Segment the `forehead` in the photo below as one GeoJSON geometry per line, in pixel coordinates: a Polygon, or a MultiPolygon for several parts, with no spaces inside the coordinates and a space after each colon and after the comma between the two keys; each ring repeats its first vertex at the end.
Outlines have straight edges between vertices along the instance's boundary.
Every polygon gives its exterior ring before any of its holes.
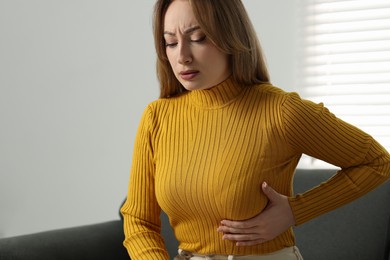
{"type": "Polygon", "coordinates": [[[185,31],[185,29],[198,25],[191,6],[188,0],[174,0],[169,6],[165,15],[164,22],[164,31],[174,32],[174,33],[178,31],[181,32],[185,31]]]}

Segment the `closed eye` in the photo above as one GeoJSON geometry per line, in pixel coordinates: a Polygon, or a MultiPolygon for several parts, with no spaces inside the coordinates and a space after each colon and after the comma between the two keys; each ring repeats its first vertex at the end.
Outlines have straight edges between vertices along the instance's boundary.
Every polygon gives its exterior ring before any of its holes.
{"type": "Polygon", "coordinates": [[[194,40],[190,40],[193,42],[197,42],[198,43],[202,42],[206,39],[206,35],[205,35],[200,38],[194,40]]]}
{"type": "Polygon", "coordinates": [[[169,48],[172,48],[176,46],[177,44],[177,42],[173,42],[175,43],[165,43],[165,46],[169,48]]]}
{"type": "MultiPolygon", "coordinates": [[[[190,40],[190,41],[196,43],[201,43],[205,41],[206,39],[206,35],[203,36],[199,38],[191,40],[193,39],[190,40]]],[[[165,42],[165,47],[169,48],[173,48],[177,46],[178,44],[178,42],[170,42],[172,43],[165,42]]]]}

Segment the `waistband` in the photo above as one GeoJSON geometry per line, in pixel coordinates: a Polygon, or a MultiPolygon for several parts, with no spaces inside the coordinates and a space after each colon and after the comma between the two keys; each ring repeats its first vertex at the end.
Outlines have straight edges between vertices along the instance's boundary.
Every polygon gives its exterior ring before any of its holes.
{"type": "Polygon", "coordinates": [[[193,260],[256,260],[275,260],[280,259],[287,260],[291,259],[292,260],[304,260],[300,253],[298,248],[295,246],[287,247],[272,253],[261,255],[217,255],[215,254],[205,255],[193,253],[185,250],[179,249],[178,251],[179,255],[173,259],[175,260],[188,260],[186,259],[193,260]]]}

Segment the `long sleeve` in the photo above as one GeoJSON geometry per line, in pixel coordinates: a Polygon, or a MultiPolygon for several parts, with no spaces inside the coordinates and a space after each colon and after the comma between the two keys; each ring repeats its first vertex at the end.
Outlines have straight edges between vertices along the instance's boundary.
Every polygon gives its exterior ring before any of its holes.
{"type": "Polygon", "coordinates": [[[160,234],[161,229],[160,214],[161,210],[157,202],[155,194],[155,165],[153,156],[152,137],[152,133],[151,129],[152,121],[151,110],[147,108],[142,117],[137,134],[134,147],[133,156],[127,200],[121,209],[122,214],[124,217],[124,225],[125,239],[124,244],[133,260],[148,260],[152,259],[159,260],[164,260],[169,258],[163,239],[160,234]]]}
{"type": "Polygon", "coordinates": [[[251,255],[271,253],[296,243],[292,228],[269,242],[246,247],[239,247],[232,241],[223,240],[217,229],[222,219],[242,220],[251,218],[261,212],[267,206],[267,198],[261,191],[261,182],[266,181],[278,192],[287,196],[293,196],[292,183],[295,169],[302,152],[341,167],[341,171],[332,179],[306,193],[288,198],[298,225],[347,203],[370,191],[388,179],[390,173],[389,154],[370,136],[337,118],[321,105],[302,100],[297,94],[289,94],[269,84],[243,88],[231,78],[208,90],[190,91],[182,95],[152,102],[144,112],[135,141],[128,196],[122,211],[124,217],[125,245],[132,259],[139,260],[165,260],[169,259],[160,231],[160,213],[162,209],[167,214],[181,249],[202,254],[220,254],[251,255]]]}
{"type": "Polygon", "coordinates": [[[309,101],[301,100],[297,94],[290,94],[283,105],[282,114],[285,135],[292,147],[299,151],[342,168],[331,179],[304,193],[289,199],[296,221],[296,226],[352,201],[367,193],[386,181],[390,175],[390,157],[388,152],[369,135],[334,116],[321,104],[315,104],[309,101]]]}

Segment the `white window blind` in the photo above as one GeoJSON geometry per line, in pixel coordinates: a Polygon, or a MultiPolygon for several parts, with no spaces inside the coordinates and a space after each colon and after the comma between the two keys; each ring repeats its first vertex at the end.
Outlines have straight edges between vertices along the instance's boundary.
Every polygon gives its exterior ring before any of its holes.
{"type": "MultiPolygon", "coordinates": [[[[298,89],[302,96],[315,102],[322,102],[338,117],[360,128],[370,134],[390,151],[390,0],[300,0],[297,18],[298,39],[297,78],[298,89]]],[[[327,165],[312,159],[304,158],[300,167],[322,167],[327,165]]]]}

